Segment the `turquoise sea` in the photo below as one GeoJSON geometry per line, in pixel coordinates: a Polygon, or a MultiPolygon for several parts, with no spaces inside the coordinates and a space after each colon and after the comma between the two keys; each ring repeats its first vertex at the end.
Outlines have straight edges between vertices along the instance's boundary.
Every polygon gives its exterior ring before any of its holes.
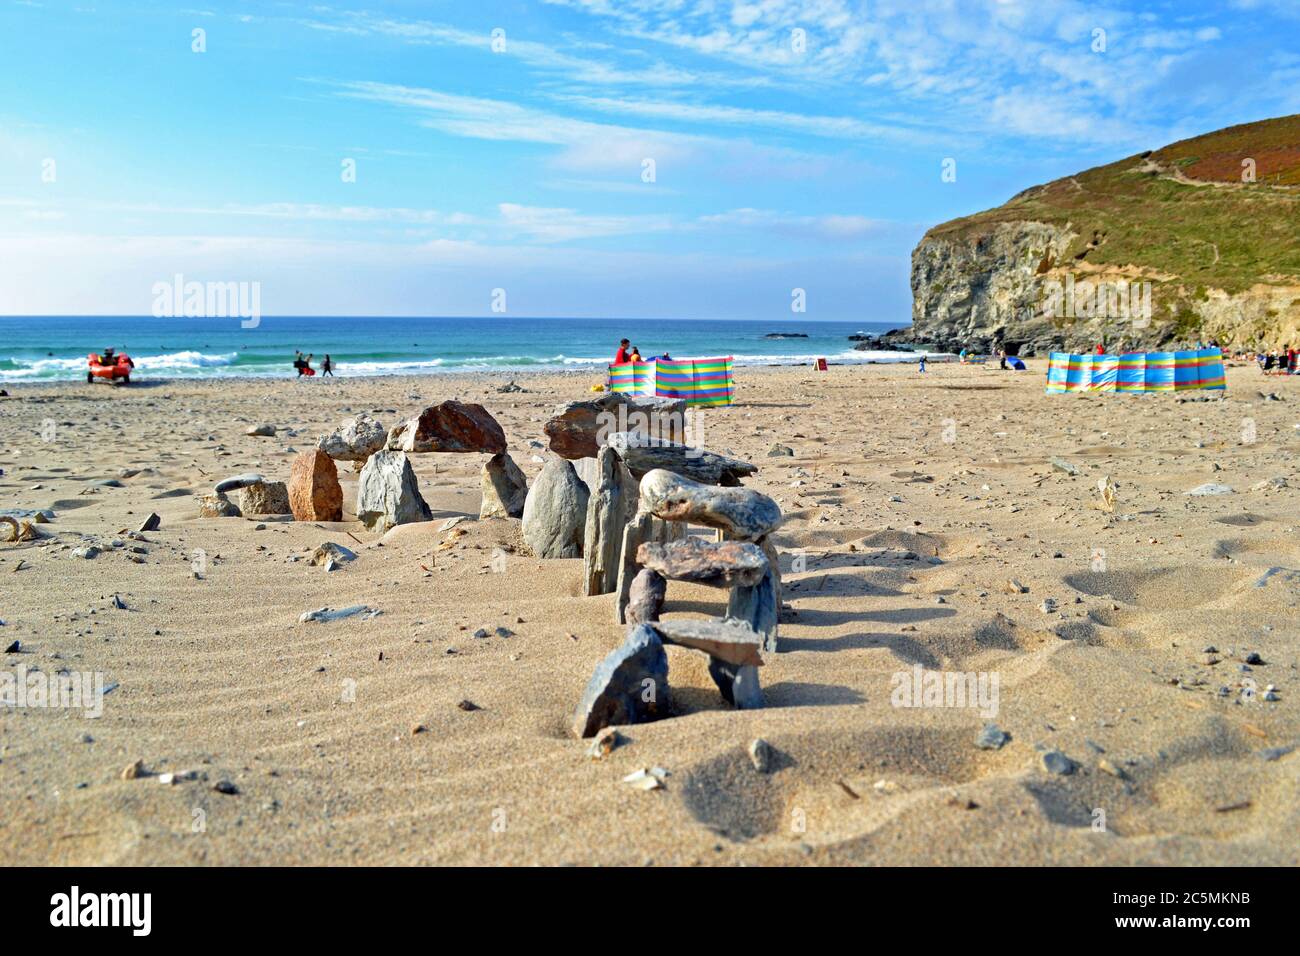
{"type": "Polygon", "coordinates": [[[337,376],[432,374],[462,371],[601,370],[613,358],[620,338],[629,338],[646,358],[667,352],[675,358],[733,355],[737,365],[802,364],[824,356],[829,362],[916,361],[907,353],[854,351],[849,335],[858,332],[878,334],[902,323],[642,319],[315,317],[262,317],[256,328],[243,329],[238,318],[164,318],[127,316],[0,316],[0,382],[84,379],[88,354],[110,347],[130,355],[137,365],[132,379],[291,375],[294,350],[313,353],[317,370],[325,353],[331,355],[337,376]],[[800,333],[803,337],[769,338],[770,333],[800,333]]]}

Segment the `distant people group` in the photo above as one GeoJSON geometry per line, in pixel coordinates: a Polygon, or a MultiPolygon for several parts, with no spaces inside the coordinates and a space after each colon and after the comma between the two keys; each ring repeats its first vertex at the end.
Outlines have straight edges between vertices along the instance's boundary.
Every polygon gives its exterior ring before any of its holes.
{"type": "MultiPolygon", "coordinates": [[[[295,349],[295,358],[293,362],[293,366],[297,372],[298,377],[312,376],[316,374],[311,364],[314,354],[305,354],[295,349]]],[[[322,365],[322,376],[333,376],[333,365],[330,354],[325,354],[322,365]]]]}
{"type": "Polygon", "coordinates": [[[1300,361],[1300,350],[1293,347],[1282,350],[1260,351],[1251,356],[1264,374],[1281,375],[1294,375],[1298,374],[1297,366],[1300,361]]]}
{"type": "MultiPolygon", "coordinates": [[[[613,364],[623,364],[629,362],[641,362],[646,361],[641,355],[638,348],[630,343],[629,339],[623,338],[620,342],[613,364]]],[[[661,360],[670,361],[671,357],[667,351],[659,356],[652,356],[650,361],[661,360]]]]}

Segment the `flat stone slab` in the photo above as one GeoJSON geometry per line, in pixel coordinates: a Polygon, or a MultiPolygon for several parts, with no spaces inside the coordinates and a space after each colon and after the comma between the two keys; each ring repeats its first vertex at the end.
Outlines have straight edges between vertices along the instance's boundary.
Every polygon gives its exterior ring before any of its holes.
{"type": "Polygon", "coordinates": [[[387,449],[415,453],[441,452],[446,453],[480,452],[495,455],[508,450],[504,430],[491,414],[481,405],[449,400],[427,408],[416,417],[398,424],[389,431],[386,443],[387,449]]]}
{"type": "Polygon", "coordinates": [[[711,657],[736,666],[759,666],[763,664],[760,652],[764,637],[746,623],[730,619],[672,619],[656,621],[649,625],[657,632],[663,642],[702,651],[711,657]]]}
{"type": "Polygon", "coordinates": [[[759,468],[752,463],[666,440],[628,432],[621,432],[608,435],[608,445],[616,451],[634,477],[640,479],[655,469],[664,469],[705,484],[732,487],[740,485],[742,478],[755,474],[759,468]]]}
{"type": "Polygon", "coordinates": [[[783,517],[780,508],[772,498],[751,489],[728,487],[716,487],[698,482],[667,470],[656,469],[647,473],[640,481],[640,510],[664,520],[680,521],[722,529],[735,538],[750,541],[763,537],[779,527],[783,517]]]}
{"type": "Polygon", "coordinates": [[[649,625],[638,625],[630,628],[623,643],[609,654],[597,667],[585,689],[574,717],[572,728],[575,735],[581,738],[592,737],[604,727],[648,722],[667,715],[669,702],[667,657],[660,636],[649,625]]]}
{"type": "Polygon", "coordinates": [[[638,551],[638,562],[642,567],[654,570],[669,580],[683,581],[722,588],[757,585],[768,567],[767,557],[761,548],[749,542],[735,541],[714,542],[695,537],[664,544],[652,543],[641,544],[638,551]]]}

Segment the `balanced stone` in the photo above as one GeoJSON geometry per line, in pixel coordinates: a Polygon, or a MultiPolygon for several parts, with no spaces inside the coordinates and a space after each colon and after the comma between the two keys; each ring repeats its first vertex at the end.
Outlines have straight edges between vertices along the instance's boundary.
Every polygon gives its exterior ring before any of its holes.
{"type": "Polygon", "coordinates": [[[751,489],[728,487],[722,488],[700,483],[667,470],[655,469],[645,474],[640,483],[640,509],[661,519],[686,522],[721,529],[730,537],[748,541],[757,540],[778,527],[782,519],[780,507],[769,497],[751,489]]]}
{"type": "Polygon", "coordinates": [[[291,509],[296,521],[342,521],[342,489],[337,478],[337,469],[332,459],[320,449],[310,449],[298,453],[292,464],[288,488],[291,509]]]}
{"type": "Polygon", "coordinates": [[[244,486],[241,492],[240,505],[243,514],[290,514],[291,510],[287,487],[284,482],[273,481],[267,482],[263,481],[244,486]]]}
{"type": "Polygon", "coordinates": [[[435,452],[482,452],[495,455],[507,451],[507,445],[504,431],[492,415],[481,405],[450,400],[427,408],[416,417],[400,423],[388,432],[386,444],[387,449],[416,453],[435,452]]]}
{"type": "Polygon", "coordinates": [[[629,594],[629,599],[625,614],[627,623],[649,623],[658,621],[662,610],[666,594],[666,582],[662,575],[650,569],[642,569],[633,580],[629,594]]]}
{"type": "Polygon", "coordinates": [[[762,548],[752,543],[737,541],[711,542],[695,536],[666,544],[646,543],[639,546],[638,561],[643,567],[653,569],[668,579],[702,584],[714,587],[729,588],[741,585],[752,586],[758,584],[768,567],[768,559],[762,548]]]}
{"type": "Polygon", "coordinates": [[[606,657],[597,667],[585,689],[574,717],[572,728],[575,735],[581,738],[591,737],[605,727],[646,722],[667,715],[669,706],[668,669],[667,657],[658,634],[649,626],[639,625],[630,629],[623,643],[606,657]]]}
{"type": "Polygon", "coordinates": [[[739,667],[748,665],[760,666],[762,662],[760,651],[763,638],[745,622],[731,619],[693,619],[687,618],[656,622],[652,625],[665,643],[691,648],[706,653],[711,657],[739,667]]]}
{"type": "Polygon", "coordinates": [[[233,490],[245,488],[251,485],[261,483],[265,481],[264,477],[257,473],[244,473],[219,481],[214,487],[214,494],[225,494],[233,490]]]}
{"type": "Polygon", "coordinates": [[[591,596],[609,593],[617,588],[619,554],[625,522],[625,503],[623,494],[622,465],[612,449],[602,447],[595,458],[598,477],[594,493],[590,494],[585,524],[583,552],[585,561],[584,576],[584,595],[591,596]]]}
{"type": "Polygon", "coordinates": [[[755,474],[758,469],[753,464],[675,442],[634,433],[621,432],[608,436],[608,444],[616,450],[633,475],[639,479],[656,469],[663,469],[709,485],[738,486],[742,478],[755,474]]]}
{"type": "Polygon", "coordinates": [[[384,447],[387,437],[387,431],[381,424],[364,412],[344,421],[331,433],[320,436],[316,446],[337,461],[365,462],[375,452],[384,447]]]}
{"type": "Polygon", "coordinates": [[[518,518],[522,516],[528,488],[525,476],[508,454],[503,452],[493,456],[484,464],[481,479],[481,495],[480,518],[518,518]]]}
{"type": "Polygon", "coordinates": [[[382,532],[400,524],[432,520],[432,513],[419,492],[417,479],[406,454],[400,451],[382,450],[374,453],[365,464],[358,481],[356,514],[369,530],[382,532]]]}
{"type": "Polygon", "coordinates": [[[523,537],[537,558],[574,558],[582,556],[584,529],[590,492],[577,475],[571,462],[560,457],[548,461],[528,492],[523,511],[523,537]]]}

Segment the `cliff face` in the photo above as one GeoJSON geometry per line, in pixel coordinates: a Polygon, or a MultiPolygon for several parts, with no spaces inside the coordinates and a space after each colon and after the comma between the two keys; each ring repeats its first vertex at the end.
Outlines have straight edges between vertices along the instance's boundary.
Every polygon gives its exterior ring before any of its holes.
{"type": "Polygon", "coordinates": [[[913,329],[892,336],[947,350],[1007,348],[1028,356],[1055,349],[1088,350],[1101,340],[1110,348],[1173,348],[1212,338],[1229,347],[1300,345],[1300,115],[1224,130],[1024,191],[1002,207],[937,226],[926,234],[912,255],[913,329]]]}

